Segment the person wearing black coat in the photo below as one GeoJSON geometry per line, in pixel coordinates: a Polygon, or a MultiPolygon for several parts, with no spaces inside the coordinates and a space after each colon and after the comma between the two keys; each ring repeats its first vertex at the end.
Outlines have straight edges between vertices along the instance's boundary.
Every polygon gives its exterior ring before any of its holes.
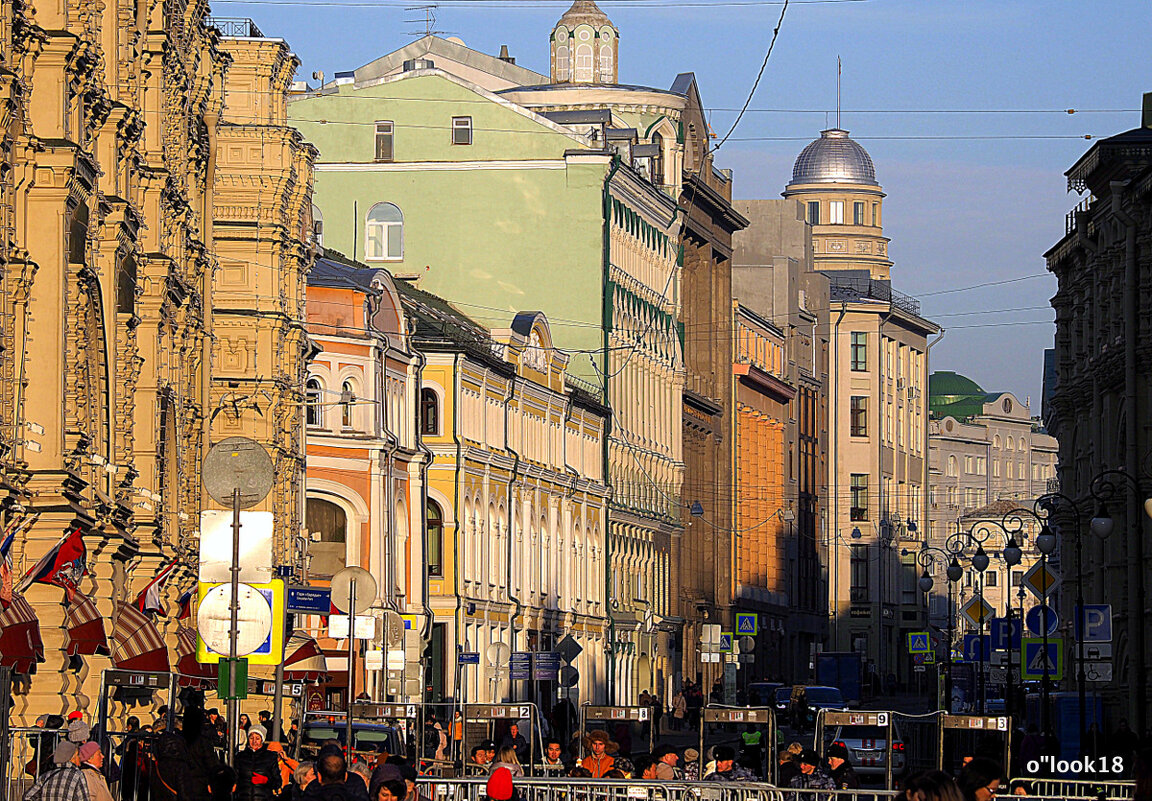
{"type": "Polygon", "coordinates": [[[827,750],[829,773],[833,780],[837,790],[860,789],[860,781],[849,760],[849,752],[846,746],[840,743],[833,743],[827,750]]]}
{"type": "Polygon", "coordinates": [[[265,746],[266,731],[260,725],[254,725],[249,728],[247,745],[236,753],[233,766],[236,773],[236,785],[234,796],[235,801],[270,801],[283,784],[277,756],[265,746]]]}
{"type": "Polygon", "coordinates": [[[149,778],[150,794],[151,801],[199,801],[191,761],[185,739],[178,732],[166,732],[158,737],[152,747],[154,762],[149,778]]]}

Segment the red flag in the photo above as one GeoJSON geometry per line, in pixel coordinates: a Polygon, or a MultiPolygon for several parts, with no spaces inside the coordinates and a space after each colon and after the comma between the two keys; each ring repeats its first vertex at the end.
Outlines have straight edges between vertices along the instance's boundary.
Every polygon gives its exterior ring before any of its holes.
{"type": "Polygon", "coordinates": [[[80,530],[75,529],[63,537],[59,542],[42,557],[24,577],[17,588],[21,592],[34,582],[45,583],[63,588],[69,600],[76,590],[80,579],[88,574],[86,563],[86,550],[80,530]]]}
{"type": "Polygon", "coordinates": [[[107,641],[103,619],[92,600],[77,590],[68,607],[66,618],[66,625],[68,636],[67,655],[72,656],[100,655],[107,656],[111,654],[107,641]]]}
{"type": "Polygon", "coordinates": [[[178,563],[177,560],[173,560],[159,572],[153,580],[149,582],[139,594],[134,602],[134,606],[143,613],[157,612],[161,617],[166,617],[167,613],[162,596],[162,592],[165,585],[178,563]]]}

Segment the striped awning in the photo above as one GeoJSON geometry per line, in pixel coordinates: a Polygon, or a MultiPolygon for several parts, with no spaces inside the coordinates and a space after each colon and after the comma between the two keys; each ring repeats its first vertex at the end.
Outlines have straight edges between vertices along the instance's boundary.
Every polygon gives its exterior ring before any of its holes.
{"type": "Polygon", "coordinates": [[[196,658],[197,643],[196,632],[189,627],[181,625],[177,631],[177,662],[176,669],[179,685],[201,689],[215,687],[217,682],[218,668],[217,664],[206,664],[198,662],[196,658]]]}
{"type": "Polygon", "coordinates": [[[291,681],[317,681],[323,679],[327,673],[326,659],[315,639],[296,629],[291,635],[285,649],[284,672],[284,679],[291,681]]]}

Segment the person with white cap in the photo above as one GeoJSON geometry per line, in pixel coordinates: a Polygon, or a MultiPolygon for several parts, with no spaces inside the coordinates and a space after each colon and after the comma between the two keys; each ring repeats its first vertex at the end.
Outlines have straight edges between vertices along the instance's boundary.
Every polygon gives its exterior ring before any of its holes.
{"type": "Polygon", "coordinates": [[[91,801],[114,801],[102,771],[105,759],[103,752],[97,742],[87,741],[78,748],[78,757],[81,764],[81,770],[85,778],[91,801]]]}
{"type": "Polygon", "coordinates": [[[57,767],[42,774],[35,783],[23,796],[23,801],[90,801],[86,781],[79,767],[79,754],[75,743],[64,741],[57,745],[52,755],[53,761],[57,767]]]}
{"type": "Polygon", "coordinates": [[[276,755],[266,747],[267,731],[257,723],[248,729],[248,737],[246,746],[237,752],[234,762],[234,767],[236,774],[236,786],[234,797],[235,801],[269,801],[281,787],[282,779],[276,755]]]}

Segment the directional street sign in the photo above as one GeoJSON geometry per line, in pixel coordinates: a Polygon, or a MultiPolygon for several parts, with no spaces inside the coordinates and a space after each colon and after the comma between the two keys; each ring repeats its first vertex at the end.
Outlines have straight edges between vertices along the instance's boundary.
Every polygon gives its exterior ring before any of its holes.
{"type": "Polygon", "coordinates": [[[967,634],[964,636],[963,659],[964,662],[987,662],[990,651],[991,639],[990,635],[967,634]]]}
{"type": "Polygon", "coordinates": [[[1076,635],[1079,640],[1082,636],[1083,642],[1112,642],[1112,613],[1110,605],[1084,605],[1081,613],[1076,615],[1076,635]]]}
{"type": "Polygon", "coordinates": [[[719,651],[723,653],[730,653],[733,649],[733,632],[720,632],[719,651]]]}
{"type": "Polygon", "coordinates": [[[458,658],[458,664],[463,665],[480,665],[480,654],[477,652],[460,652],[458,658]]]}
{"type": "Polygon", "coordinates": [[[964,616],[973,626],[978,627],[988,624],[993,618],[995,611],[981,596],[976,596],[971,599],[961,608],[961,612],[964,616]]]}
{"type": "Polygon", "coordinates": [[[1048,596],[1060,584],[1060,576],[1042,561],[1037,563],[1026,572],[1022,580],[1025,587],[1037,597],[1042,600],[1048,596]]]}
{"type": "Polygon", "coordinates": [[[755,613],[737,613],[736,618],[736,634],[754,636],[758,635],[758,615],[755,613]]]}
{"type": "Polygon", "coordinates": [[[1029,631],[1036,636],[1043,636],[1046,628],[1049,637],[1055,632],[1059,625],[1059,617],[1056,611],[1049,606],[1042,604],[1032,607],[1026,614],[1025,619],[1029,631]]]}
{"type": "Polygon", "coordinates": [[[1021,632],[1020,618],[997,618],[992,621],[992,651],[1018,650],[1020,646],[1021,632]]]}
{"type": "Polygon", "coordinates": [[[1064,657],[1063,638],[1048,638],[1047,648],[1045,652],[1043,638],[1023,638],[1024,651],[1024,667],[1022,679],[1027,680],[1036,680],[1043,679],[1047,668],[1049,679],[1053,681],[1062,680],[1064,675],[1064,657]]]}
{"type": "Polygon", "coordinates": [[[908,652],[914,654],[923,653],[927,653],[932,650],[928,632],[910,632],[908,635],[908,652]]]}

